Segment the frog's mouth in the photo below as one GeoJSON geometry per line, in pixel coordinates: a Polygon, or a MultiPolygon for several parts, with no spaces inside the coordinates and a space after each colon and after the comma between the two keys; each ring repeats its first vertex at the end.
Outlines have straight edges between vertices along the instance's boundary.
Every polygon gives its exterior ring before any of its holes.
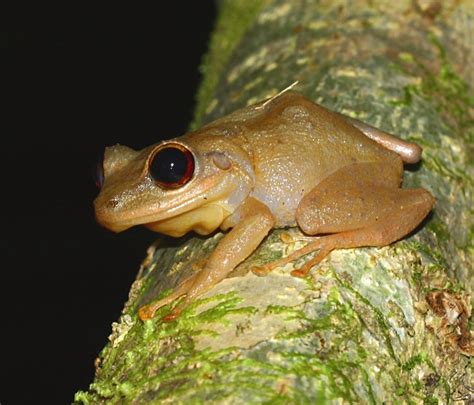
{"type": "Polygon", "coordinates": [[[215,202],[199,206],[194,208],[190,207],[184,212],[162,213],[158,215],[149,216],[141,218],[135,218],[130,221],[106,221],[96,212],[96,219],[100,224],[110,230],[118,233],[126,230],[134,226],[142,225],[151,230],[157,232],[175,237],[179,237],[191,231],[194,231],[205,236],[217,229],[226,217],[230,215],[229,209],[223,203],[215,202]]]}
{"type": "MultiPolygon", "coordinates": [[[[228,198],[236,188],[234,183],[226,180],[219,182],[219,176],[212,176],[186,192],[183,189],[168,198],[153,198],[147,205],[146,201],[129,202],[127,210],[121,209],[120,205],[114,205],[114,197],[98,197],[95,202],[95,214],[97,222],[106,228],[117,233],[138,225],[143,225],[151,230],[173,236],[180,236],[192,230],[202,234],[207,234],[216,229],[232,210],[227,202],[228,198]],[[147,207],[143,209],[132,207],[139,204],[147,207]]],[[[184,187],[188,188],[189,184],[184,187]]]]}
{"type": "Polygon", "coordinates": [[[101,225],[110,230],[117,233],[124,231],[134,226],[143,225],[153,230],[161,223],[166,222],[173,221],[173,219],[199,208],[199,202],[194,198],[187,201],[183,202],[177,207],[172,207],[169,209],[163,209],[157,204],[156,210],[153,210],[151,206],[144,215],[139,215],[139,213],[133,210],[127,213],[127,215],[107,209],[96,208],[95,214],[97,222],[101,225]]]}

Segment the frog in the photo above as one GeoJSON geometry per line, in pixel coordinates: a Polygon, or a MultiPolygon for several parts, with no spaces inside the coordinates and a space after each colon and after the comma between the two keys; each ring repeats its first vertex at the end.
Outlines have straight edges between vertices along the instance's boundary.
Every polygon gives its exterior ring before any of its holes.
{"type": "Polygon", "coordinates": [[[334,250],[387,246],[412,233],[432,211],[436,198],[425,188],[402,188],[404,165],[420,162],[422,151],[421,147],[368,124],[324,107],[292,89],[276,96],[239,109],[186,134],[137,150],[119,144],[105,148],[103,163],[103,180],[100,191],[94,202],[97,223],[116,233],[137,225],[142,225],[153,231],[173,237],[180,237],[190,232],[208,236],[220,230],[226,234],[193,274],[177,285],[166,297],[151,302],[138,309],[141,320],[150,320],[161,307],[174,304],[163,320],[174,321],[188,305],[225,278],[256,250],[273,229],[296,227],[311,239],[305,246],[282,258],[252,269],[255,274],[263,276],[275,269],[311,253],[315,256],[290,273],[296,277],[304,277],[334,250]]]}

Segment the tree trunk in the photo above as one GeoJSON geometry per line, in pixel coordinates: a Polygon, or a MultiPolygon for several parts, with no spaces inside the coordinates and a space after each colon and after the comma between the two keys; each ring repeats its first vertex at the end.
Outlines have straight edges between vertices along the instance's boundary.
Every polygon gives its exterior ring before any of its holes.
{"type": "Polygon", "coordinates": [[[96,378],[89,391],[75,394],[77,403],[149,403],[266,403],[448,403],[454,400],[473,400],[472,338],[468,324],[473,274],[473,138],[474,132],[472,83],[474,75],[474,5],[473,1],[383,0],[308,1],[300,0],[221,0],[220,13],[203,68],[205,76],[199,95],[194,127],[274,94],[298,79],[297,90],[319,103],[420,144],[424,148],[423,163],[405,172],[405,187],[423,186],[438,199],[433,214],[410,236],[389,247],[334,251],[307,279],[292,278],[289,265],[260,278],[247,271],[250,265],[270,261],[299,247],[303,242],[283,243],[276,229],[256,252],[229,277],[188,308],[176,322],[164,323],[159,319],[169,310],[162,307],[153,320],[142,322],[137,318],[137,309],[188,276],[192,263],[204,258],[222,235],[163,240],[149,250],[119,322],[114,324],[110,342],[98,357],[96,378]]]}

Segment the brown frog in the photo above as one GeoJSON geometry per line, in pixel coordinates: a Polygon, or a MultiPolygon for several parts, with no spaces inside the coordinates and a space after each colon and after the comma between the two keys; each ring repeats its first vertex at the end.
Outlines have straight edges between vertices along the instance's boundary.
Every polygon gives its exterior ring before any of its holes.
{"type": "Polygon", "coordinates": [[[273,268],[316,250],[316,256],[291,274],[302,277],[334,249],[387,245],[402,238],[413,230],[431,210],[436,200],[426,189],[402,189],[403,163],[415,163],[421,158],[421,148],[359,121],[328,110],[292,90],[266,101],[240,109],[197,130],[179,137],[161,142],[138,151],[119,145],[106,148],[103,166],[104,182],[95,203],[96,220],[105,227],[117,232],[142,224],[154,231],[177,237],[192,231],[205,235],[219,228],[227,233],[197,273],[178,285],[169,296],[141,308],[139,314],[142,319],[152,318],[157,309],[181,297],[186,296],[166,319],[174,319],[187,304],[223,279],[255,250],[273,228],[298,227],[308,235],[323,235],[289,256],[254,270],[258,274],[264,275],[273,268]]]}

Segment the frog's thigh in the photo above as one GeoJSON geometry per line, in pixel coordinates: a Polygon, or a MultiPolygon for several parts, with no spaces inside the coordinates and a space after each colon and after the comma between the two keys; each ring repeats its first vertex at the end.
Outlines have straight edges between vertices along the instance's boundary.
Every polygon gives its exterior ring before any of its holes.
{"type": "MultiPolygon", "coordinates": [[[[395,186],[393,179],[384,184],[383,179],[375,171],[373,179],[368,171],[365,175],[360,175],[364,170],[359,169],[366,164],[350,165],[338,171],[324,180],[307,195],[302,200],[297,210],[296,217],[299,226],[306,233],[312,235],[324,233],[345,233],[339,237],[332,235],[332,247],[383,246],[401,238],[415,228],[429,212],[434,204],[434,200],[430,193],[423,189],[401,189],[395,186]],[[350,175],[354,172],[359,175],[350,175]]],[[[380,165],[380,171],[386,170],[380,165]]]]}

